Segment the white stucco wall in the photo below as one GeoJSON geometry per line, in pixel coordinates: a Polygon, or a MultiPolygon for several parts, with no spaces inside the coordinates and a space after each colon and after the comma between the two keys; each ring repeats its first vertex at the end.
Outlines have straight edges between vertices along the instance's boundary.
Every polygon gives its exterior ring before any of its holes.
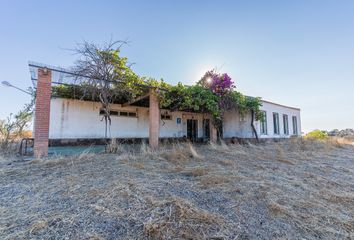
{"type": "MultiPolygon", "coordinates": [[[[293,134],[293,130],[292,117],[297,116],[298,135],[301,135],[301,130],[300,109],[284,106],[266,101],[263,100],[261,110],[266,111],[267,119],[267,134],[261,134],[260,130],[261,126],[260,121],[255,121],[254,125],[260,138],[290,138],[293,134]],[[278,113],[279,115],[279,126],[280,134],[274,134],[273,119],[273,112],[278,113]],[[284,134],[283,119],[284,114],[288,115],[288,122],[289,134],[284,134]]],[[[238,137],[241,138],[255,138],[251,125],[251,114],[249,113],[242,118],[237,110],[233,110],[225,113],[224,117],[225,115],[223,126],[223,137],[226,138],[238,137]]]]}
{"type": "MultiPolygon", "coordinates": [[[[98,102],[82,101],[78,100],[57,98],[52,98],[51,103],[49,139],[95,138],[105,138],[105,122],[99,114],[99,110],[102,105],[98,102]]],[[[298,134],[301,135],[301,129],[300,110],[295,108],[288,107],[264,101],[261,109],[267,112],[267,135],[260,135],[260,122],[256,120],[254,124],[260,138],[280,138],[289,137],[293,134],[292,116],[297,116],[298,134]],[[273,112],[279,113],[279,123],[280,135],[274,134],[273,125],[273,112]],[[283,122],[283,114],[288,114],[289,131],[289,135],[284,135],[283,122]]],[[[109,138],[148,138],[149,132],[149,121],[148,108],[134,107],[126,107],[122,108],[120,104],[111,104],[111,110],[117,110],[133,112],[137,112],[137,117],[110,116],[112,120],[108,135],[109,138]]],[[[198,138],[203,137],[203,118],[208,119],[207,115],[183,112],[172,112],[165,110],[161,110],[161,114],[167,112],[172,115],[172,120],[160,120],[160,138],[173,138],[187,136],[187,119],[194,119],[198,120],[198,138]],[[177,124],[177,118],[181,118],[181,124],[177,124]]],[[[251,127],[251,114],[249,113],[242,118],[237,110],[225,112],[223,127],[223,138],[230,138],[234,137],[245,138],[253,138],[254,134],[251,127]]]]}
{"type": "MultiPolygon", "coordinates": [[[[105,134],[105,122],[99,114],[99,110],[102,105],[98,102],[82,101],[78,100],[57,98],[52,98],[51,102],[49,139],[95,138],[104,138],[105,134]]],[[[108,133],[108,137],[113,138],[148,138],[149,132],[149,125],[148,108],[132,107],[126,107],[122,108],[120,104],[111,104],[111,110],[137,112],[137,117],[111,116],[111,125],[108,133]]],[[[160,120],[160,137],[182,137],[187,135],[187,118],[198,119],[198,137],[202,137],[203,133],[202,122],[203,118],[202,114],[179,112],[174,112],[166,111],[172,115],[172,120],[160,120]],[[181,118],[181,124],[177,124],[177,118],[181,118]]],[[[167,110],[161,110],[162,114],[167,110]]]]}
{"type": "Polygon", "coordinates": [[[287,138],[291,136],[293,136],[293,128],[292,117],[296,115],[297,121],[298,135],[301,135],[301,128],[300,109],[284,106],[266,101],[263,101],[262,105],[261,110],[266,111],[267,119],[267,134],[265,135],[261,135],[260,132],[260,124],[261,123],[257,122],[257,126],[256,128],[261,138],[287,138]],[[273,114],[274,112],[279,114],[279,126],[280,134],[274,134],[273,114]],[[284,114],[288,115],[288,123],[289,133],[288,135],[284,134],[284,130],[283,117],[284,114]]]}
{"type": "MultiPolygon", "coordinates": [[[[249,113],[245,114],[242,118],[237,109],[232,111],[227,112],[224,114],[223,131],[223,137],[226,138],[238,137],[239,138],[250,138],[254,137],[252,128],[250,124],[251,124],[251,114],[249,113]]],[[[254,122],[255,126],[256,126],[257,122],[254,122]]]]}

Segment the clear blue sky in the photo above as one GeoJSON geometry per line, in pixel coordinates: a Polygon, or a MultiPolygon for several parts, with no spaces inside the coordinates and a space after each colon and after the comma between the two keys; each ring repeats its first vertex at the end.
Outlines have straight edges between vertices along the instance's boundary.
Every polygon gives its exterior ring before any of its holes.
{"type": "MultiPolygon", "coordinates": [[[[129,39],[131,44],[123,49],[123,54],[136,64],[133,68],[138,74],[158,78],[164,78],[167,82],[191,84],[200,78],[205,71],[214,67],[230,74],[240,91],[248,95],[259,96],[267,100],[301,108],[303,130],[308,131],[313,129],[354,128],[354,1],[313,1],[309,0],[299,1],[137,1],[12,1],[1,0],[0,8],[0,81],[7,80],[20,87],[25,88],[31,85],[27,62],[31,60],[58,66],[69,67],[76,58],[67,49],[84,40],[101,43],[110,39],[129,39]]],[[[0,86],[0,119],[12,112],[16,112],[29,98],[17,90],[0,86]]]]}

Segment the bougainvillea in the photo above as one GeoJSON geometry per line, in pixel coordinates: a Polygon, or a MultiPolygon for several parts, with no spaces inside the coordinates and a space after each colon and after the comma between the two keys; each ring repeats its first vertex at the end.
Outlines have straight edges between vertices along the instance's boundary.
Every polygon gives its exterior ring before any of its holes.
{"type": "Polygon", "coordinates": [[[215,95],[218,97],[217,101],[218,111],[212,115],[217,117],[215,122],[221,124],[223,117],[225,112],[232,109],[237,109],[242,116],[248,111],[254,112],[256,119],[260,119],[262,114],[260,110],[261,103],[261,99],[259,98],[248,97],[237,91],[233,81],[230,76],[226,73],[221,74],[216,72],[215,70],[210,70],[212,71],[207,71],[201,79],[197,84],[198,85],[208,89],[215,95]]]}
{"type": "Polygon", "coordinates": [[[200,81],[199,80],[198,85],[200,85],[206,88],[208,88],[214,93],[219,96],[225,95],[226,94],[230,91],[235,88],[234,83],[231,78],[227,73],[222,74],[218,74],[215,70],[210,70],[212,71],[207,71],[200,81]]]}

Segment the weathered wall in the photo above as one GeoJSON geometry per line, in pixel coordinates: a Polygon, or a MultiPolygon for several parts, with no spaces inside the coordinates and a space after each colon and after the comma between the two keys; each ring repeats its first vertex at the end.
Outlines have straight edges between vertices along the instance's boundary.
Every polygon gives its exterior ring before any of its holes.
{"type": "MultiPolygon", "coordinates": [[[[262,110],[267,112],[267,135],[261,135],[259,136],[262,138],[285,138],[289,137],[293,135],[293,131],[292,116],[296,116],[297,118],[298,131],[298,135],[301,135],[301,128],[300,109],[289,107],[283,106],[278,104],[265,101],[263,101],[263,105],[261,108],[262,110]],[[280,133],[279,135],[275,134],[274,135],[273,118],[273,112],[275,112],[279,113],[279,123],[280,133]],[[285,135],[284,133],[283,122],[283,114],[288,114],[289,135],[285,135]]],[[[257,126],[257,130],[260,135],[260,133],[260,125],[258,122],[257,126]]]]}
{"type": "MultiPolygon", "coordinates": [[[[293,135],[292,115],[297,117],[298,131],[298,135],[301,135],[301,129],[300,110],[295,108],[283,106],[281,105],[265,101],[264,100],[262,105],[261,110],[266,111],[267,115],[267,134],[263,135],[260,132],[260,122],[255,120],[254,125],[260,138],[287,138],[293,135]],[[273,119],[273,112],[279,113],[279,124],[280,134],[274,134],[273,119]],[[283,121],[283,114],[288,114],[289,135],[284,134],[283,121]]],[[[240,115],[237,111],[231,111],[226,113],[225,114],[225,118],[223,126],[224,132],[224,138],[230,138],[234,137],[245,138],[251,138],[255,137],[251,125],[251,114],[249,113],[242,117],[240,115]]]]}
{"type": "MultiPolygon", "coordinates": [[[[98,115],[101,104],[97,102],[82,101],[69,99],[53,98],[51,104],[49,138],[53,139],[88,138],[104,138],[105,128],[104,120],[101,122],[102,116],[98,115]]],[[[293,131],[292,120],[292,116],[296,116],[298,123],[298,134],[301,135],[301,129],[300,110],[267,102],[263,102],[261,109],[267,112],[267,135],[260,135],[260,123],[256,120],[254,124],[260,138],[283,138],[290,137],[293,131]],[[279,113],[279,117],[280,135],[275,135],[273,129],[273,112],[279,113]],[[287,114],[289,119],[289,135],[284,135],[282,114],[287,114]]],[[[130,107],[121,108],[121,105],[113,104],[111,110],[136,111],[138,117],[123,117],[111,116],[112,123],[108,132],[108,138],[148,138],[149,134],[149,119],[148,108],[130,107]]],[[[182,137],[187,135],[187,119],[193,118],[198,120],[198,138],[203,137],[203,127],[202,125],[203,115],[199,114],[182,112],[170,112],[166,110],[160,110],[163,115],[166,111],[172,115],[172,120],[160,120],[160,138],[173,138],[182,137]],[[181,124],[177,124],[176,119],[181,117],[182,121],[181,124]]],[[[251,114],[247,114],[243,117],[236,111],[225,112],[223,128],[223,138],[230,138],[234,137],[245,138],[253,138],[254,134],[250,125],[251,119],[251,114]]],[[[208,118],[205,114],[204,118],[208,118]]]]}
{"type": "MultiPolygon", "coordinates": [[[[82,101],[70,99],[52,98],[51,103],[50,123],[49,136],[52,139],[81,138],[104,138],[105,128],[104,120],[102,121],[102,116],[98,115],[101,104],[97,102],[82,101]]],[[[109,138],[149,138],[149,119],[148,108],[130,107],[126,107],[122,108],[120,104],[111,104],[111,110],[133,111],[136,112],[138,117],[123,117],[111,116],[112,121],[108,135],[109,138]]],[[[198,120],[198,137],[203,137],[203,132],[202,125],[203,115],[199,114],[180,112],[171,112],[172,120],[160,120],[160,138],[171,138],[182,137],[187,134],[187,118],[193,118],[198,120]],[[181,124],[177,124],[177,118],[181,118],[181,124]]],[[[161,110],[161,115],[167,111],[161,110]]]]}
{"type": "MultiPolygon", "coordinates": [[[[233,111],[226,112],[224,115],[223,130],[223,137],[226,138],[238,137],[239,138],[250,138],[254,137],[251,125],[250,126],[251,120],[251,115],[250,113],[246,114],[242,117],[241,116],[237,110],[233,110],[233,111]]],[[[257,122],[254,123],[257,129],[257,122]]]]}

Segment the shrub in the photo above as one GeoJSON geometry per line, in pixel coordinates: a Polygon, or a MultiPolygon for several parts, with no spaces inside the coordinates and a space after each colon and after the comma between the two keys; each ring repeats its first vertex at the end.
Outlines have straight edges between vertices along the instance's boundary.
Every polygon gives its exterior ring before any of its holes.
{"type": "Polygon", "coordinates": [[[316,140],[324,140],[328,138],[328,136],[326,132],[319,130],[314,130],[306,134],[305,138],[316,140]]]}
{"type": "Polygon", "coordinates": [[[0,151],[4,153],[5,152],[13,152],[17,147],[18,140],[24,137],[32,136],[32,132],[28,129],[32,119],[33,107],[34,102],[32,98],[31,103],[24,106],[24,108],[14,115],[12,113],[5,119],[0,119],[0,151]]]}

